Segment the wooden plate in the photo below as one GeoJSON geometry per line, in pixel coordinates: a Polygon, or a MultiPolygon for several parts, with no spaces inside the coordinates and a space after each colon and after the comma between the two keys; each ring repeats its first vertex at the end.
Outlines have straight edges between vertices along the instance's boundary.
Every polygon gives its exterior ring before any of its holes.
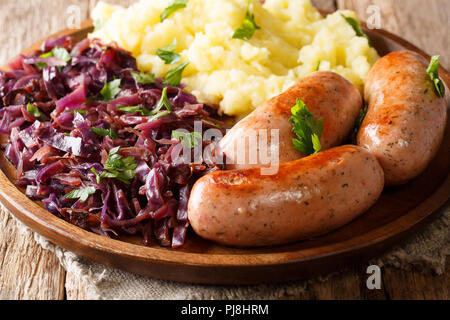
{"type": "MultiPolygon", "coordinates": [[[[57,245],[88,259],[117,268],[161,279],[208,284],[251,284],[287,281],[309,277],[317,274],[336,270],[348,264],[364,261],[379,254],[414,232],[432,218],[440,207],[448,200],[450,191],[450,126],[448,122],[444,140],[438,154],[425,172],[418,178],[406,185],[394,188],[386,188],[378,202],[367,212],[354,221],[340,229],[320,238],[288,245],[253,249],[238,249],[218,245],[200,238],[190,231],[185,245],[182,249],[161,248],[156,243],[149,247],[142,246],[139,239],[130,237],[115,240],[94,234],[72,225],[46,211],[40,202],[33,202],[26,197],[23,192],[14,186],[15,170],[0,154],[0,200],[19,220],[57,245]]],[[[429,59],[428,55],[408,42],[383,30],[366,30],[381,56],[391,51],[408,49],[419,53],[429,59]]],[[[86,36],[92,29],[92,23],[88,20],[80,30],[63,30],[56,35],[72,35],[80,39],[86,36]]],[[[440,72],[443,79],[450,88],[450,74],[441,67],[440,72]]],[[[40,44],[36,44],[22,53],[29,53],[38,48],[40,44]]]]}

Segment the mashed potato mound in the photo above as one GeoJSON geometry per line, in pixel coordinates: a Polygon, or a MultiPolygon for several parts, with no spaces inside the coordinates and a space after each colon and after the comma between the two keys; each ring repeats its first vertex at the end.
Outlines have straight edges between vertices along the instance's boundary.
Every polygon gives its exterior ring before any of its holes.
{"type": "Polygon", "coordinates": [[[282,92],[299,79],[315,71],[320,60],[320,69],[337,72],[352,82],[362,90],[364,80],[370,68],[379,57],[365,38],[357,36],[353,29],[341,15],[357,18],[353,11],[340,11],[323,18],[308,0],[266,0],[263,6],[256,0],[252,0],[252,9],[257,25],[261,27],[249,41],[232,38],[234,31],[239,28],[245,18],[248,0],[189,0],[186,7],[177,11],[160,23],[160,15],[172,0],[142,0],[127,8],[109,5],[100,1],[93,11],[92,16],[97,26],[96,31],[89,36],[99,38],[106,42],[115,41],[135,56],[140,70],[152,72],[161,77],[175,65],[166,65],[155,53],[156,49],[169,45],[176,37],[177,41],[177,52],[181,54],[181,62],[189,61],[188,67],[184,70],[182,82],[188,85],[186,89],[196,95],[201,102],[219,106],[220,111],[228,115],[244,116],[268,99],[282,92]]]}

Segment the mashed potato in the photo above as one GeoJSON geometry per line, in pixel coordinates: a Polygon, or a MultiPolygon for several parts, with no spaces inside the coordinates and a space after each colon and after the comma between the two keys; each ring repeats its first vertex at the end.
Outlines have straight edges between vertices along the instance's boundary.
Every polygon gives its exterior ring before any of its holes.
{"type": "Polygon", "coordinates": [[[248,41],[232,38],[234,31],[239,28],[245,18],[248,0],[189,0],[186,7],[177,11],[160,23],[160,15],[172,0],[142,0],[127,8],[114,6],[101,2],[93,10],[92,17],[97,23],[97,30],[90,36],[99,38],[106,42],[115,41],[122,47],[130,51],[137,58],[138,68],[144,71],[150,71],[161,77],[175,65],[166,65],[155,53],[156,49],[169,45],[176,37],[177,41],[177,52],[181,54],[181,62],[190,61],[184,72],[182,82],[187,85],[187,90],[194,94],[203,102],[218,106],[224,114],[243,116],[268,99],[282,92],[299,79],[315,71],[320,60],[320,70],[336,71],[362,89],[364,80],[371,66],[379,56],[365,38],[357,36],[352,28],[340,14],[356,18],[353,11],[341,11],[330,15],[324,19],[308,0],[266,0],[263,6],[256,0],[252,0],[255,21],[260,27],[248,41]]]}

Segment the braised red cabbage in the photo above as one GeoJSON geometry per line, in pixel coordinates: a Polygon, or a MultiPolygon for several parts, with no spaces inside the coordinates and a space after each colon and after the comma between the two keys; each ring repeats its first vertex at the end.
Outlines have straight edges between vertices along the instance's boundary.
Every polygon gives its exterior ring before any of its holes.
{"type": "Polygon", "coordinates": [[[213,127],[223,128],[217,119],[215,109],[198,103],[196,97],[177,87],[163,85],[161,78],[150,84],[140,84],[134,75],[138,73],[135,60],[131,55],[114,44],[106,45],[97,40],[85,39],[77,43],[74,38],[66,36],[45,41],[40,50],[29,56],[18,56],[8,65],[10,70],[0,72],[0,133],[9,135],[8,143],[4,147],[4,155],[17,169],[17,185],[24,188],[27,196],[33,199],[42,201],[48,211],[80,227],[102,235],[115,237],[125,233],[141,235],[144,243],[148,245],[157,240],[160,245],[178,247],[183,245],[188,227],[187,206],[190,190],[195,180],[208,172],[218,169],[217,165],[177,163],[171,159],[169,152],[180,142],[171,138],[172,130],[183,129],[194,132],[194,121],[204,121],[203,130],[213,127]],[[124,108],[134,106],[151,112],[159,102],[164,88],[173,108],[152,121],[147,121],[152,117],[142,112],[120,111],[124,108]],[[102,90],[109,83],[120,79],[120,85],[109,100],[102,96],[102,90]],[[56,48],[65,49],[71,56],[66,61],[52,56],[51,51],[56,48]],[[125,167],[108,169],[113,159],[125,167]]]}

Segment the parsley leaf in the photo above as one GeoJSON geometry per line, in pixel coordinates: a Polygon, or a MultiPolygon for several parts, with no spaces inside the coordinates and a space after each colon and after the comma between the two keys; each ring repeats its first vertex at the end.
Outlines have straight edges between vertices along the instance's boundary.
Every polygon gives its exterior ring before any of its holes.
{"type": "Polygon", "coordinates": [[[53,55],[52,51],[49,51],[49,52],[41,54],[39,57],[42,58],[52,57],[53,55]]]}
{"type": "MultiPolygon", "coordinates": [[[[52,51],[46,53],[44,53],[39,56],[39,58],[43,58],[52,57],[53,55],[52,51]]],[[[47,67],[47,63],[43,62],[37,62],[36,64],[39,68],[43,69],[46,65],[47,67]]]]}
{"type": "Polygon", "coordinates": [[[70,110],[69,113],[72,114],[78,113],[81,114],[87,114],[88,112],[88,110],[70,110]]]}
{"type": "Polygon", "coordinates": [[[137,112],[141,114],[143,116],[148,116],[152,114],[150,110],[146,109],[145,107],[137,106],[126,106],[118,105],[117,108],[118,110],[126,112],[137,112]]]}
{"type": "Polygon", "coordinates": [[[165,114],[167,114],[171,111],[173,107],[170,102],[167,96],[167,87],[163,88],[161,98],[156,107],[156,108],[150,111],[144,107],[138,106],[124,106],[118,105],[117,109],[121,111],[128,112],[138,112],[143,116],[157,115],[157,117],[152,117],[149,121],[149,122],[154,120],[159,117],[165,114]],[[162,114],[156,114],[163,108],[161,107],[165,107],[168,111],[166,113],[162,114]]]}
{"type": "Polygon", "coordinates": [[[57,58],[66,62],[66,63],[70,61],[71,59],[71,57],[69,53],[65,48],[56,47],[51,51],[53,55],[53,56],[57,58]]]}
{"type": "Polygon", "coordinates": [[[173,0],[169,5],[167,8],[165,8],[160,17],[162,23],[165,19],[166,19],[173,13],[178,10],[186,7],[188,0],[173,0]]]}
{"type": "Polygon", "coordinates": [[[43,69],[48,65],[44,62],[37,62],[36,64],[39,68],[43,69]]]}
{"type": "Polygon", "coordinates": [[[110,150],[106,161],[104,165],[105,171],[99,174],[96,172],[95,168],[90,169],[96,176],[98,184],[102,178],[114,178],[127,184],[130,184],[135,175],[135,171],[137,164],[134,157],[131,156],[123,158],[121,155],[117,154],[120,147],[115,147],[110,150]]]}
{"type": "Polygon", "coordinates": [[[234,39],[240,39],[247,40],[251,39],[255,31],[260,28],[256,23],[254,17],[254,16],[250,11],[252,5],[250,0],[248,2],[246,16],[241,26],[237,29],[235,31],[232,37],[234,39]]]}
{"type": "Polygon", "coordinates": [[[157,106],[152,112],[152,114],[156,114],[163,106],[166,107],[167,110],[171,111],[172,107],[172,106],[167,96],[167,87],[165,87],[164,89],[163,87],[161,98],[157,105],[157,106]]]}
{"type": "Polygon", "coordinates": [[[88,197],[96,192],[96,191],[95,187],[94,187],[90,186],[92,187],[87,187],[79,189],[75,189],[65,195],[65,198],[70,199],[78,199],[82,202],[85,202],[88,198],[88,197]]]}
{"type": "Polygon", "coordinates": [[[321,146],[320,139],[318,135],[314,133],[314,134],[311,135],[312,145],[313,143],[313,148],[315,151],[315,153],[319,152],[321,150],[321,146]]]}
{"type": "Polygon", "coordinates": [[[320,137],[323,131],[323,119],[321,118],[315,121],[312,114],[301,99],[297,99],[295,106],[291,108],[292,115],[289,120],[293,123],[293,131],[296,135],[298,139],[293,139],[294,148],[300,151],[306,155],[310,155],[318,152],[321,150],[320,137]]]}
{"type": "Polygon", "coordinates": [[[181,76],[183,71],[189,63],[190,62],[186,62],[174,68],[170,69],[167,73],[163,82],[165,84],[172,86],[177,86],[180,84],[181,80],[181,76]]]}
{"type": "Polygon", "coordinates": [[[198,145],[198,139],[202,139],[202,135],[198,132],[186,132],[177,130],[173,130],[172,133],[172,137],[177,140],[180,140],[182,145],[183,146],[187,148],[192,148],[198,145]]]}
{"type": "Polygon", "coordinates": [[[174,52],[166,51],[158,51],[161,49],[158,49],[156,53],[157,53],[158,57],[164,61],[166,65],[167,64],[173,64],[179,62],[181,58],[180,54],[174,52]]]}
{"type": "Polygon", "coordinates": [[[120,88],[121,80],[122,79],[116,79],[110,82],[106,82],[100,93],[105,101],[108,101],[114,99],[121,90],[120,88]]]}
{"type": "Polygon", "coordinates": [[[342,14],[341,15],[346,21],[353,29],[358,37],[363,37],[367,39],[370,46],[372,47],[371,41],[369,37],[363,32],[360,25],[355,19],[351,17],[347,17],[342,14]]]}
{"type": "Polygon", "coordinates": [[[181,58],[180,54],[174,52],[177,46],[177,39],[175,38],[172,43],[167,46],[157,49],[155,52],[161,60],[162,59],[165,63],[166,64],[173,64],[179,62],[181,58]]]}
{"type": "Polygon", "coordinates": [[[318,60],[315,70],[316,72],[319,71],[321,63],[321,60],[318,60]]]}
{"type": "Polygon", "coordinates": [[[177,39],[175,38],[170,44],[164,47],[162,47],[156,50],[159,51],[157,50],[166,51],[174,51],[177,47],[177,39]]]}
{"type": "Polygon", "coordinates": [[[37,106],[33,105],[29,103],[27,105],[27,109],[28,113],[29,113],[35,117],[37,118],[41,117],[41,114],[37,106]]]}
{"type": "Polygon", "coordinates": [[[110,150],[108,157],[104,166],[105,170],[109,171],[110,174],[114,175],[115,178],[125,183],[129,184],[131,179],[134,178],[135,172],[134,170],[137,166],[135,158],[131,156],[124,158],[121,155],[117,154],[119,147],[117,147],[110,150]]]}
{"type": "MultiPolygon", "coordinates": [[[[55,47],[50,51],[46,53],[41,54],[38,58],[45,58],[54,57],[59,59],[67,63],[71,60],[71,57],[68,51],[64,48],[59,47],[55,47]]],[[[42,69],[46,66],[47,66],[47,63],[43,62],[37,62],[36,65],[42,69]]]]}
{"type": "Polygon", "coordinates": [[[116,133],[112,128],[108,129],[96,127],[92,127],[94,128],[91,128],[91,131],[96,134],[103,137],[108,136],[113,140],[119,139],[116,133]]]}
{"type": "Polygon", "coordinates": [[[166,115],[170,113],[170,111],[164,111],[162,112],[161,112],[151,117],[148,121],[149,122],[151,122],[157,119],[162,116],[166,115]]]}
{"type": "Polygon", "coordinates": [[[350,141],[354,144],[356,144],[358,133],[366,116],[368,109],[368,105],[364,102],[363,108],[359,111],[359,114],[355,122],[355,124],[352,132],[350,136],[350,141]]]}
{"type": "Polygon", "coordinates": [[[36,105],[33,105],[29,103],[27,105],[27,109],[28,113],[32,115],[32,116],[41,120],[44,121],[46,120],[45,116],[41,113],[39,109],[36,105]]]}
{"type": "Polygon", "coordinates": [[[434,55],[436,56],[432,56],[430,63],[426,71],[430,78],[434,84],[437,93],[439,97],[443,98],[445,95],[445,87],[442,81],[439,77],[439,72],[438,74],[439,66],[439,60],[440,56],[438,55],[434,55]]]}
{"type": "Polygon", "coordinates": [[[101,179],[100,176],[100,175],[93,166],[91,169],[91,171],[95,174],[96,178],[96,182],[99,184],[101,179]]]}
{"type": "Polygon", "coordinates": [[[358,118],[357,119],[356,128],[358,131],[361,126],[366,115],[368,110],[368,106],[364,103],[364,107],[360,110],[358,118]]]}
{"type": "Polygon", "coordinates": [[[141,72],[137,73],[135,72],[131,72],[132,77],[139,83],[143,84],[143,85],[155,83],[155,75],[152,73],[141,72]]]}

